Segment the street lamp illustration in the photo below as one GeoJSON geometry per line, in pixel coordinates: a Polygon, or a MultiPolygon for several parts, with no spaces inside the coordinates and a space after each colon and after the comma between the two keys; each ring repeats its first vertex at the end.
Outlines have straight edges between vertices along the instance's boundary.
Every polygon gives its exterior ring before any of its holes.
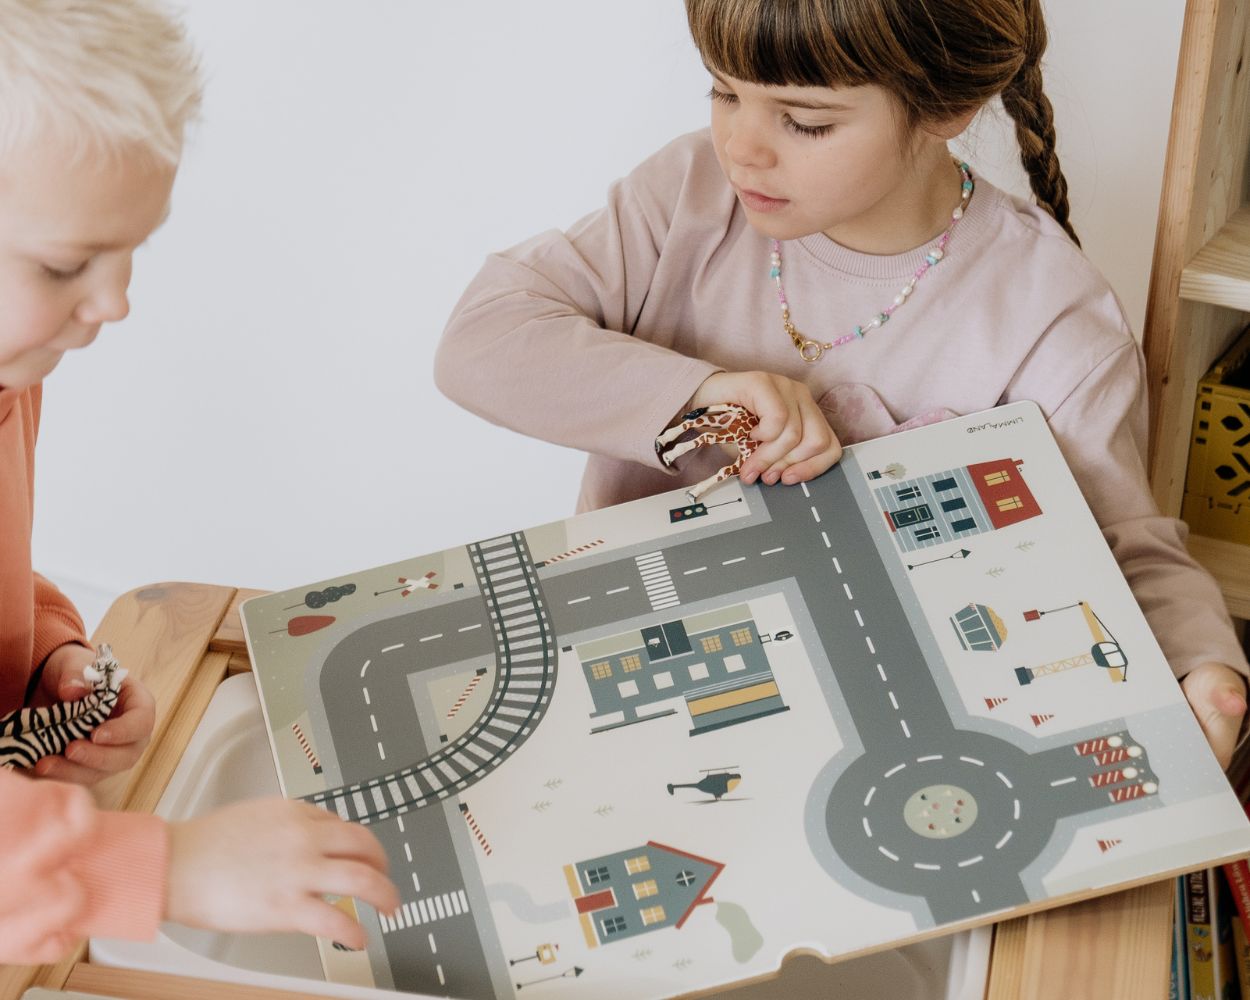
{"type": "Polygon", "coordinates": [[[951,559],[963,559],[971,554],[970,550],[961,549],[949,555],[914,564],[907,564],[908,571],[919,567],[951,559]]]}
{"type": "Polygon", "coordinates": [[[584,970],[580,967],[575,966],[562,973],[538,979],[523,983],[515,983],[515,987],[518,991],[527,987],[542,983],[564,978],[576,978],[580,976],[584,970]]]}

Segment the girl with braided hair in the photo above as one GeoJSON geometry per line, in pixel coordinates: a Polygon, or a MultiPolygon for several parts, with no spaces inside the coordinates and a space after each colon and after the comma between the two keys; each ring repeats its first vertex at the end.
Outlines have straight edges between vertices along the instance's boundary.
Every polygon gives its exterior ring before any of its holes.
{"type": "Polygon", "coordinates": [[[1214,749],[1227,764],[1245,711],[1247,665],[1215,581],[1187,555],[1181,522],[1158,515],[1145,478],[1146,402],[1143,359],[1115,294],[1079,248],[1041,72],[1047,37],[1040,0],[685,0],[690,30],[710,77],[711,128],[675,139],[611,188],[607,205],[564,232],[550,232],[489,258],[451,316],[436,358],[436,382],[449,397],[495,423],[590,453],[577,508],[594,509],[701,482],[723,461],[708,450],[688,454],[672,470],[653,447],[657,436],[701,408],[736,403],[757,415],[756,448],[740,469],[742,481],[795,485],[821,474],[839,459],[842,444],[1023,399],[1038,403],[1214,749]],[[1035,201],[1013,198],[952,157],[947,145],[996,97],[1011,117],[1035,201]]]}

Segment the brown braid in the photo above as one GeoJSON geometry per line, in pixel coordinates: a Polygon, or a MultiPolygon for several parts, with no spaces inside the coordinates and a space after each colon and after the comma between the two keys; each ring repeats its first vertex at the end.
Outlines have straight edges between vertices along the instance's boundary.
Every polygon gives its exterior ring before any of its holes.
{"type": "Polygon", "coordinates": [[[1034,62],[1026,64],[1002,94],[1003,105],[1014,122],[1017,140],[1021,150],[1021,158],[1029,177],[1031,188],[1040,204],[1047,209],[1073,241],[1080,247],[1080,241],[1070,222],[1067,182],[1062,172],[1056,150],[1056,140],[1051,103],[1043,92],[1040,66],[1034,62]]]}

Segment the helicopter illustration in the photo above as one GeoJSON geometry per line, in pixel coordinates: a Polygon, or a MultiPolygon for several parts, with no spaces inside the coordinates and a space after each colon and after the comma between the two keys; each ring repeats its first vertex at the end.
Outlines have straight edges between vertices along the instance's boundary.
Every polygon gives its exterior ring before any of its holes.
{"type": "Polygon", "coordinates": [[[666,785],[668,794],[673,795],[676,788],[691,788],[713,797],[713,801],[719,801],[729,792],[734,790],[741,782],[742,774],[730,770],[739,765],[730,765],[726,767],[707,769],[700,769],[700,773],[704,775],[698,782],[690,783],[670,783],[666,785]]]}

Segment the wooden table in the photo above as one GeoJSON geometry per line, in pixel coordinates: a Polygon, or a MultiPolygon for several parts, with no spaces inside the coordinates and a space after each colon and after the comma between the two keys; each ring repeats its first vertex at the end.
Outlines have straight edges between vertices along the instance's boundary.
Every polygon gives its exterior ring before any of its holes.
{"type": "MultiPolygon", "coordinates": [[[[172,583],[146,586],[123,595],[112,605],[97,631],[97,640],[110,641],[121,662],[141,678],[157,698],[158,716],[153,740],[137,767],[100,785],[98,798],[106,807],[149,811],[154,808],[218,684],[229,674],[250,669],[237,609],[240,602],[261,592],[213,585],[172,583]]],[[[999,923],[995,930],[987,1000],[1076,1000],[1087,997],[1103,1000],[1162,1000],[1167,994],[1171,933],[1172,885],[1170,880],[999,923]]],[[[297,994],[164,975],[94,966],[85,961],[85,948],[60,964],[40,967],[0,966],[0,1000],[15,1000],[31,985],[139,1000],[277,1000],[297,994]]]]}

